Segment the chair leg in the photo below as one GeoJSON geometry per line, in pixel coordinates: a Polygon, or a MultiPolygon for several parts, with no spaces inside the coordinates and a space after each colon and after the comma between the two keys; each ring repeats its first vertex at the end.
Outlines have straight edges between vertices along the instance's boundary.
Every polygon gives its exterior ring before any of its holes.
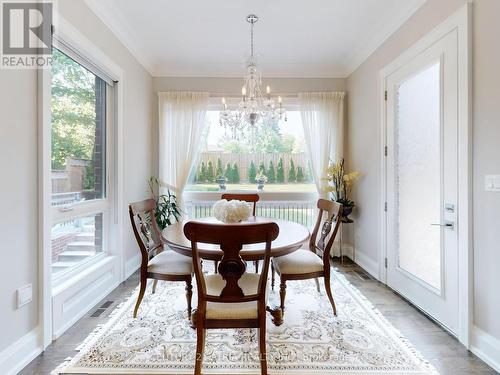
{"type": "Polygon", "coordinates": [[[144,296],[147,284],[147,278],[145,277],[141,277],[141,281],[139,294],[138,297],[134,310],[133,317],[136,318],[138,310],[144,296]]]}
{"type": "Polygon", "coordinates": [[[152,294],[155,294],[158,281],[157,279],[154,279],[152,287],[152,294]]]}
{"type": "Polygon", "coordinates": [[[282,311],[283,315],[284,314],[285,306],[286,288],[286,280],[281,279],[280,286],[280,307],[282,311]]]}
{"type": "Polygon", "coordinates": [[[218,261],[214,261],[215,272],[213,273],[217,274],[218,272],[218,261]]]}
{"type": "Polygon", "coordinates": [[[267,360],[266,339],[266,333],[265,312],[264,315],[264,319],[261,319],[260,325],[259,328],[259,351],[261,371],[261,375],[267,375],[267,360]]]}
{"type": "Polygon", "coordinates": [[[317,278],[315,278],[316,287],[319,294],[320,292],[321,294],[319,279],[317,278]]]}
{"type": "Polygon", "coordinates": [[[258,273],[259,271],[259,262],[257,259],[255,262],[254,260],[255,269],[255,273],[258,273]]]}
{"type": "Polygon", "coordinates": [[[331,289],[330,281],[330,277],[329,275],[324,277],[325,285],[325,289],[331,304],[333,309],[334,316],[337,316],[336,306],[334,300],[331,289]]]}
{"type": "Polygon", "coordinates": [[[204,352],[205,340],[206,330],[202,327],[201,322],[198,322],[197,327],[197,342],[196,351],[195,366],[195,370],[194,374],[197,375],[201,375],[203,356],[204,352]]]}
{"type": "Polygon", "coordinates": [[[186,292],[187,306],[188,315],[188,319],[192,318],[191,317],[192,307],[191,303],[192,299],[192,282],[193,281],[189,280],[187,281],[186,282],[186,289],[185,287],[186,292]]]}
{"type": "Polygon", "coordinates": [[[274,292],[275,278],[275,271],[273,262],[271,260],[271,287],[274,292]]]}

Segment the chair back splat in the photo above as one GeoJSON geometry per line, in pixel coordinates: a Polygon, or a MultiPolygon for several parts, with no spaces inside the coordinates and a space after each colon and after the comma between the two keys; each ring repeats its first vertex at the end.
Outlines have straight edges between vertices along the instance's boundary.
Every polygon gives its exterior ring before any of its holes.
{"type": "Polygon", "coordinates": [[[310,238],[309,249],[321,257],[322,257],[325,264],[329,264],[329,255],[338,231],[341,225],[342,205],[339,203],[324,199],[319,199],[317,203],[317,207],[319,210],[317,220],[312,234],[310,238]],[[324,221],[323,220],[325,214],[327,215],[324,221]],[[328,242],[327,241],[330,234],[328,242]]]}
{"type": "Polygon", "coordinates": [[[259,200],[260,198],[258,194],[248,194],[242,193],[240,194],[226,193],[221,196],[221,199],[232,200],[237,200],[244,201],[249,203],[253,203],[253,214],[251,215],[255,216],[256,214],[256,204],[259,200]]]}
{"type": "Polygon", "coordinates": [[[242,302],[255,301],[264,296],[267,273],[270,261],[271,243],[278,236],[279,228],[276,223],[248,224],[237,224],[233,225],[221,224],[212,224],[193,222],[188,222],[184,227],[184,232],[187,238],[191,241],[192,247],[193,263],[200,297],[209,302],[242,302]],[[257,294],[245,295],[237,283],[246,270],[246,265],[239,254],[244,244],[266,243],[266,249],[263,269],[260,278],[257,294]],[[218,244],[223,252],[223,257],[218,266],[218,271],[226,283],[220,295],[207,295],[198,252],[198,243],[218,244]]]}

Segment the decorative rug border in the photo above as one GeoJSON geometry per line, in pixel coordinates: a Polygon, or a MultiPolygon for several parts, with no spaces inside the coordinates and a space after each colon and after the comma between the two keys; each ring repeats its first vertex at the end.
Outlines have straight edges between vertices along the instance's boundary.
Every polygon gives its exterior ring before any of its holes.
{"type": "MultiPolygon", "coordinates": [[[[394,327],[376,307],[343,275],[336,271],[332,267],[333,282],[337,281],[341,283],[352,297],[370,313],[375,319],[379,320],[383,329],[401,343],[403,348],[409,356],[420,362],[425,369],[416,371],[388,370],[384,373],[392,375],[407,375],[411,374],[420,375],[440,375],[436,369],[413,345],[398,329],[394,327]]],[[[97,326],[75,349],[79,352],[74,357],[69,357],[52,371],[50,375],[77,374],[85,373],[90,374],[140,374],[139,369],[121,369],[100,367],[96,372],[89,372],[89,368],[74,367],[70,369],[71,365],[77,362],[84,352],[98,341],[106,331],[109,328],[114,325],[119,318],[126,312],[135,301],[139,289],[139,285],[133,292],[110,313],[108,321],[97,326]]],[[[334,372],[330,371],[311,369],[307,369],[307,374],[322,375],[333,375],[337,373],[342,373],[352,375],[380,375],[382,371],[372,369],[360,370],[340,369],[334,372]]],[[[232,375],[254,374],[253,372],[225,369],[221,372],[217,370],[204,369],[203,374],[217,375],[234,374],[232,375]]],[[[282,370],[268,369],[269,372],[276,375],[295,374],[299,374],[304,375],[305,369],[290,369],[282,370]]],[[[148,368],[147,374],[180,374],[179,369],[173,370],[148,368]]]]}

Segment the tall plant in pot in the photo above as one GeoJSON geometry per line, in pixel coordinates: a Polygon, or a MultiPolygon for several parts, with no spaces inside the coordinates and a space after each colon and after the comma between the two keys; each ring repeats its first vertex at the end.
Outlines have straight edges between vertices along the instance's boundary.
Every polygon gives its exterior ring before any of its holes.
{"type": "Polygon", "coordinates": [[[154,177],[150,177],[148,181],[149,188],[153,199],[156,201],[155,219],[160,230],[162,230],[168,226],[180,220],[181,216],[181,212],[179,207],[177,201],[176,195],[167,190],[167,194],[156,194],[156,191],[158,191],[161,184],[158,178],[154,177]]]}
{"type": "Polygon", "coordinates": [[[345,222],[353,222],[348,216],[352,213],[352,211],[355,206],[355,202],[350,199],[354,182],[360,176],[359,172],[354,171],[350,172],[346,172],[344,158],[338,163],[334,163],[330,164],[327,170],[327,175],[326,180],[328,181],[328,185],[327,189],[332,195],[333,200],[342,204],[343,206],[343,216],[342,220],[345,222]]]}

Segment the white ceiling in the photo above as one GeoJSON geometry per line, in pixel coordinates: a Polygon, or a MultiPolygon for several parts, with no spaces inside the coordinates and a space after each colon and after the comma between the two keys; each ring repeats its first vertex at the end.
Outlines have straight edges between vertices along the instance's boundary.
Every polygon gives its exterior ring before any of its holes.
{"type": "Polygon", "coordinates": [[[425,0],[196,0],[85,0],[88,4],[153,76],[186,76],[241,77],[244,70],[244,63],[249,53],[249,25],[245,20],[247,15],[253,13],[260,17],[255,29],[255,45],[262,74],[267,77],[346,77],[392,34],[423,4],[425,0]]]}

